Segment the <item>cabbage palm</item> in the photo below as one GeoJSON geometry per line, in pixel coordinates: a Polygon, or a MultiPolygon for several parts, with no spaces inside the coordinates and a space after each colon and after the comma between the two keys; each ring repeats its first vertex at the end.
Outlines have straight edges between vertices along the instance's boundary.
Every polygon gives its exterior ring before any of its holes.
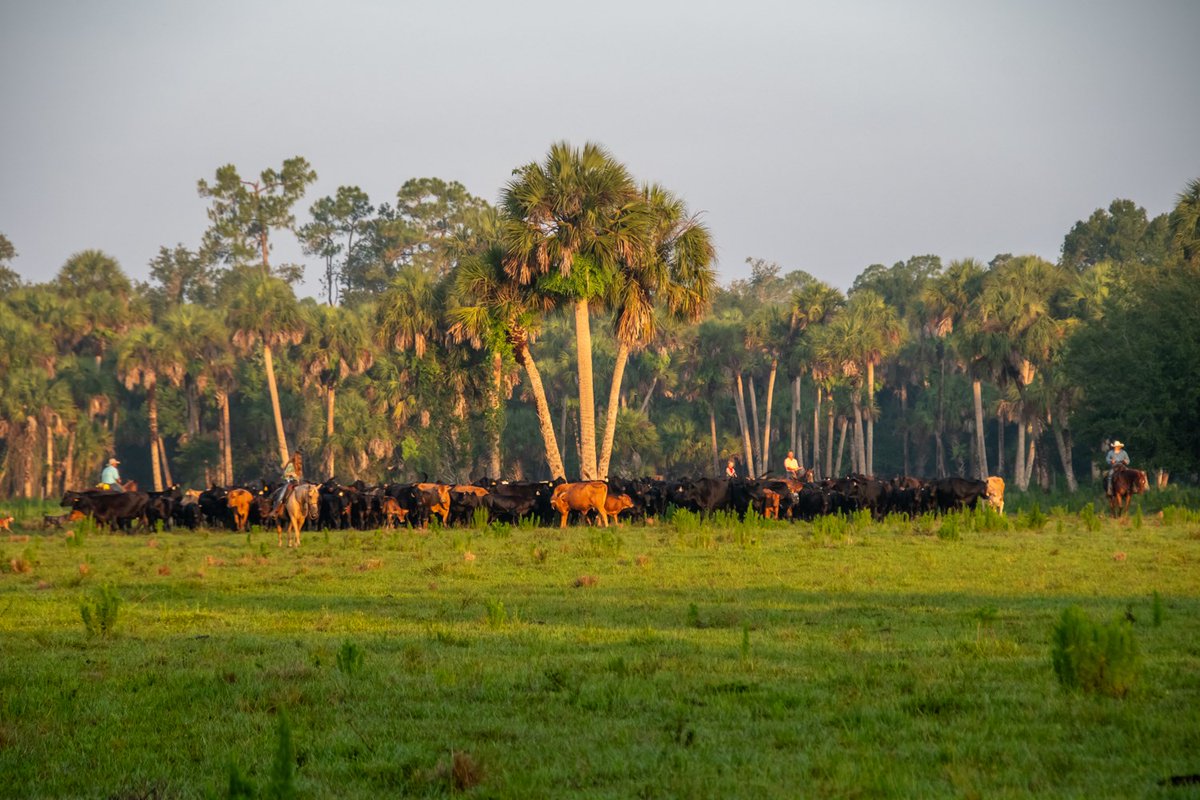
{"type": "Polygon", "coordinates": [[[169,469],[158,427],[157,389],[160,378],[165,379],[177,387],[182,381],[184,372],[184,358],[177,342],[154,326],[143,326],[132,330],[119,342],[117,350],[117,371],[127,389],[142,388],[146,391],[152,474],[154,491],[163,491],[165,469],[166,481],[170,481],[169,469]]]}
{"type": "Polygon", "coordinates": [[[607,479],[617,421],[622,380],[629,354],[644,347],[657,332],[656,307],[663,307],[676,319],[694,323],[709,308],[716,283],[714,268],[715,249],[709,229],[695,216],[689,213],[685,202],[657,184],[644,187],[642,194],[644,208],[639,213],[647,214],[654,228],[649,246],[639,250],[634,258],[619,261],[614,290],[614,332],[618,345],[606,415],[606,422],[598,466],[598,478],[607,479]]]}
{"type": "Polygon", "coordinates": [[[232,295],[228,301],[227,326],[232,332],[232,343],[242,353],[252,352],[256,345],[261,344],[268,387],[272,406],[280,464],[286,462],[290,455],[283,424],[273,359],[273,349],[288,344],[298,344],[303,337],[304,325],[291,287],[281,279],[270,276],[264,269],[246,268],[236,277],[232,295]]]}
{"type": "Polygon", "coordinates": [[[581,150],[560,141],[552,146],[544,161],[519,168],[502,193],[501,204],[505,219],[503,227],[507,271],[522,284],[534,283],[538,276],[557,274],[554,290],[574,306],[580,418],[581,477],[587,481],[598,477],[595,426],[595,412],[589,308],[609,287],[617,263],[634,263],[645,249],[649,232],[638,187],[626,169],[602,147],[588,142],[581,150]]]}
{"type": "Polygon", "coordinates": [[[300,355],[306,382],[319,388],[326,405],[325,438],[323,444],[323,477],[334,477],[334,465],[335,407],[337,389],[349,376],[361,374],[371,367],[374,359],[370,335],[362,319],[354,311],[330,305],[318,305],[311,309],[305,336],[300,345],[300,355]]]}
{"type": "MultiPolygon", "coordinates": [[[[463,258],[454,272],[452,294],[455,302],[449,313],[451,337],[459,341],[468,341],[488,348],[493,353],[493,380],[492,395],[493,415],[499,415],[503,357],[507,350],[525,371],[534,400],[547,462],[553,480],[566,477],[542,378],[529,346],[545,302],[527,286],[523,286],[505,271],[504,251],[495,246],[479,254],[463,258]]],[[[494,477],[500,478],[499,419],[494,419],[490,431],[490,466],[494,477]]]]}
{"type": "Polygon", "coordinates": [[[1200,177],[1189,182],[1184,191],[1178,195],[1175,207],[1169,216],[1169,227],[1173,246],[1185,264],[1193,268],[1200,267],[1200,177]]]}

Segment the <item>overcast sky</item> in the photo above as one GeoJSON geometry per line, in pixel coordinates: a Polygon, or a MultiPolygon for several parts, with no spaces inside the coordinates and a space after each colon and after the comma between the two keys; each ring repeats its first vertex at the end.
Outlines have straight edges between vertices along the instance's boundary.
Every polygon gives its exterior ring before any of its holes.
{"type": "MultiPolygon", "coordinates": [[[[362,186],[375,202],[390,201],[405,179],[429,175],[457,181],[492,202],[515,166],[541,158],[554,140],[602,142],[642,180],[659,180],[704,213],[717,241],[723,281],[743,276],[747,256],[766,258],[846,287],[865,266],[925,253],[987,260],[1000,251],[1056,258],[1070,224],[1118,197],[1132,199],[1153,215],[1168,211],[1187,181],[1200,175],[1200,2],[993,1],[897,2],[420,2],[224,2],[0,0],[0,226],[20,253],[13,266],[29,280],[48,280],[79,249],[104,249],[139,279],[161,245],[197,245],[208,220],[195,183],[228,162],[248,176],[300,154],[320,175],[297,210],[302,223],[312,202],[342,185],[362,186]]],[[[303,260],[296,245],[279,241],[277,260],[303,260]]],[[[317,292],[317,266],[311,265],[304,294],[317,292]]]]}

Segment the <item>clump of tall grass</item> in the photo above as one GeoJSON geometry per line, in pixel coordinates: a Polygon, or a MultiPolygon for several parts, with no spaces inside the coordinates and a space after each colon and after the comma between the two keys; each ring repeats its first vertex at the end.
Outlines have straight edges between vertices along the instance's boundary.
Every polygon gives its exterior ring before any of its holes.
{"type": "Polygon", "coordinates": [[[1021,512],[1015,520],[1014,527],[1019,530],[1039,531],[1049,522],[1049,517],[1041,511],[1040,505],[1035,503],[1027,510],[1021,512]]]}
{"type": "Polygon", "coordinates": [[[114,588],[110,584],[96,589],[90,602],[86,600],[82,602],[80,606],[81,618],[88,636],[105,638],[109,637],[115,629],[122,600],[114,588]]]}
{"type": "Polygon", "coordinates": [[[1066,690],[1120,697],[1126,696],[1137,680],[1140,670],[1140,658],[1131,625],[1122,620],[1101,624],[1094,623],[1078,607],[1068,607],[1063,613],[1054,630],[1051,656],[1053,668],[1061,686],[1066,690]]]}
{"type": "Polygon", "coordinates": [[[336,656],[336,665],[338,670],[348,677],[354,677],[362,672],[365,660],[364,652],[357,644],[349,640],[344,640],[336,656]]]}

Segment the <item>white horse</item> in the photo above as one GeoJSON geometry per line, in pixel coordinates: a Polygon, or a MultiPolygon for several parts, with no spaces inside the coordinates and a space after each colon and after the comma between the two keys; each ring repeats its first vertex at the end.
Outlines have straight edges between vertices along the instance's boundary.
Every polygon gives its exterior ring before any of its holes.
{"type": "Polygon", "coordinates": [[[318,508],[318,486],[307,483],[301,483],[296,485],[292,492],[284,502],[280,514],[276,516],[276,521],[279,546],[283,547],[283,524],[286,519],[288,529],[288,547],[299,547],[301,538],[300,532],[307,520],[316,517],[318,508]]]}

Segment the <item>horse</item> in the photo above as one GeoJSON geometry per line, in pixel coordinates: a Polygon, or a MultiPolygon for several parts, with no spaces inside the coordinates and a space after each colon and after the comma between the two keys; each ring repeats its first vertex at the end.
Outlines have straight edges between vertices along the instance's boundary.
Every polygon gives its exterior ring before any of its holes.
{"type": "Polygon", "coordinates": [[[287,520],[288,530],[288,547],[298,547],[300,543],[300,532],[307,519],[316,518],[318,507],[318,488],[315,484],[302,483],[297,485],[284,502],[280,515],[276,519],[279,546],[283,547],[283,520],[287,520]]]}
{"type": "Polygon", "coordinates": [[[1149,486],[1146,472],[1121,465],[1116,465],[1111,476],[1111,487],[1109,495],[1110,509],[1113,517],[1126,515],[1132,495],[1144,493],[1149,486]]]}

